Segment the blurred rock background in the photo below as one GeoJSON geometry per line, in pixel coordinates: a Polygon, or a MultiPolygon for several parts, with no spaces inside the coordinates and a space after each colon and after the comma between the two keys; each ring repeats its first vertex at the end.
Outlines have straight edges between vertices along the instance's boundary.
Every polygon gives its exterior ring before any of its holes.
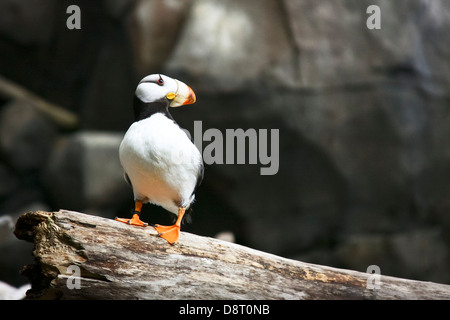
{"type": "MultiPolygon", "coordinates": [[[[128,215],[133,204],[131,191],[123,180],[118,155],[121,138],[132,121],[132,96],[137,83],[144,75],[160,72],[184,81],[195,90],[198,100],[195,105],[171,111],[178,123],[193,132],[193,122],[201,119],[204,131],[209,128],[280,129],[279,173],[272,176],[259,176],[260,165],[207,165],[204,182],[197,195],[192,224],[186,224],[183,230],[209,236],[225,232],[241,244],[283,256],[321,264],[363,271],[370,265],[379,265],[382,274],[450,284],[450,124],[450,2],[442,0],[245,0],[105,0],[101,1],[27,0],[2,0],[0,4],[0,76],[27,91],[0,89],[0,280],[17,287],[27,281],[17,273],[23,265],[32,261],[30,245],[15,239],[11,232],[16,218],[27,210],[78,210],[111,218],[128,215]],[[373,3],[381,7],[381,30],[368,30],[366,8],[373,3]],[[68,30],[66,8],[75,3],[81,8],[81,30],[68,30]]],[[[146,206],[143,212],[144,221],[166,223],[172,220],[168,214],[154,206],[146,206]]]]}

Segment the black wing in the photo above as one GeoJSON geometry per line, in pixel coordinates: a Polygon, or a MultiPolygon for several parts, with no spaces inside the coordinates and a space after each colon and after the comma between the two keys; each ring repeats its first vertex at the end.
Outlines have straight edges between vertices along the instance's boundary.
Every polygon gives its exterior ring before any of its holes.
{"type": "Polygon", "coordinates": [[[196,185],[194,189],[193,194],[194,194],[197,189],[201,184],[203,180],[204,176],[204,165],[202,162],[201,165],[199,169],[199,171],[197,175],[197,180],[196,185]]]}
{"type": "Polygon", "coordinates": [[[132,184],[129,177],[125,171],[124,174],[124,178],[127,183],[132,187],[132,184]]]}
{"type": "MultiPolygon", "coordinates": [[[[204,174],[204,165],[202,162],[198,172],[197,177],[196,185],[192,193],[192,195],[195,194],[196,191],[198,187],[199,187],[203,180],[204,174]]],[[[191,204],[186,211],[183,219],[182,222],[191,223],[192,221],[192,215],[193,207],[192,202],[191,204]]]]}

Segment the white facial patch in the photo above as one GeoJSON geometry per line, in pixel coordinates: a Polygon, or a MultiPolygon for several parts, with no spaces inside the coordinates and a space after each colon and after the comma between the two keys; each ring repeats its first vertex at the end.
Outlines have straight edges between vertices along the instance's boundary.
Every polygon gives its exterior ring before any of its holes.
{"type": "Polygon", "coordinates": [[[165,97],[168,93],[177,91],[177,85],[176,80],[166,76],[157,74],[153,74],[142,79],[138,86],[137,86],[135,94],[142,101],[146,103],[150,103],[161,99],[165,97]],[[164,82],[162,85],[158,84],[158,80],[160,79],[160,75],[164,82]]]}

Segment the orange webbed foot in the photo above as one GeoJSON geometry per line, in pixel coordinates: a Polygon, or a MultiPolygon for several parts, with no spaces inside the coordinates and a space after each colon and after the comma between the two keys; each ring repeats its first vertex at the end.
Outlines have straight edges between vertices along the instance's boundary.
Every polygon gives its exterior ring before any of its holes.
{"type": "Polygon", "coordinates": [[[157,236],[158,236],[166,240],[169,244],[173,245],[178,241],[180,233],[180,228],[178,225],[166,226],[159,225],[155,225],[154,227],[158,233],[157,236]]]}
{"type": "Polygon", "coordinates": [[[170,226],[154,225],[156,226],[154,226],[158,233],[157,237],[158,236],[166,240],[169,244],[173,245],[174,244],[178,241],[180,233],[180,228],[182,219],[185,213],[185,208],[179,206],[178,211],[178,215],[177,220],[174,225],[170,226]]]}
{"type": "Polygon", "coordinates": [[[119,218],[115,218],[116,222],[117,221],[131,225],[139,226],[143,227],[147,227],[148,225],[148,223],[141,221],[139,217],[139,214],[135,213],[131,219],[119,218]]]}

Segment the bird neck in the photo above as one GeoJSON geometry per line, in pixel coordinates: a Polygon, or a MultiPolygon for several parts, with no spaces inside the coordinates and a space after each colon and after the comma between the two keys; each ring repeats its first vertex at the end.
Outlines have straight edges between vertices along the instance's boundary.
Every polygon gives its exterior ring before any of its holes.
{"type": "Polygon", "coordinates": [[[139,121],[147,118],[154,114],[158,113],[162,113],[170,119],[174,120],[168,110],[169,106],[169,102],[165,99],[158,100],[153,102],[149,103],[144,102],[135,96],[134,99],[134,111],[135,121],[139,121]]]}

